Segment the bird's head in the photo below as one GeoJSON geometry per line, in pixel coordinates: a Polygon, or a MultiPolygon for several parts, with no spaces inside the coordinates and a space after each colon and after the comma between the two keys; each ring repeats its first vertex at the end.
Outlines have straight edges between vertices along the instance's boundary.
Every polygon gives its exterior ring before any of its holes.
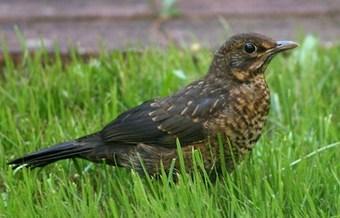
{"type": "Polygon", "coordinates": [[[212,65],[210,69],[210,73],[220,76],[227,76],[239,81],[248,81],[255,77],[256,75],[264,73],[266,67],[272,58],[277,54],[283,51],[297,47],[297,43],[290,41],[276,41],[263,35],[255,33],[245,33],[233,36],[220,47],[215,54],[212,65]]]}

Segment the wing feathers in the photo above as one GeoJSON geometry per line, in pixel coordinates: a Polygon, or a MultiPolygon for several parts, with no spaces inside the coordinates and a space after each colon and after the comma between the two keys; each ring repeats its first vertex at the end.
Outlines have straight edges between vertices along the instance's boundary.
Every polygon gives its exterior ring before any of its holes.
{"type": "Polygon", "coordinates": [[[176,137],[180,140],[183,145],[192,144],[204,140],[207,136],[207,129],[203,126],[203,122],[219,107],[222,102],[215,98],[207,96],[197,96],[197,99],[193,98],[187,99],[183,97],[177,98],[169,98],[162,101],[149,101],[120,115],[117,119],[105,127],[101,132],[104,142],[120,142],[132,144],[144,143],[144,144],[168,147],[176,147],[176,137]]]}

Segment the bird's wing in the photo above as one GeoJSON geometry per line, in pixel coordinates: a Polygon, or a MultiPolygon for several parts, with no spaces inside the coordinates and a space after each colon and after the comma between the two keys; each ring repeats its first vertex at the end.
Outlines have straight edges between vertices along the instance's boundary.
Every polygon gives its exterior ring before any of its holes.
{"type": "Polygon", "coordinates": [[[214,110],[220,108],[223,102],[218,98],[212,96],[206,95],[197,96],[194,89],[191,94],[187,91],[187,95],[180,93],[161,101],[149,101],[129,110],[122,114],[115,120],[104,128],[101,133],[104,141],[108,143],[113,142],[119,142],[131,144],[135,144],[142,143],[156,145],[166,147],[176,147],[176,138],[178,138],[182,145],[186,145],[201,141],[207,138],[208,131],[204,126],[204,122],[217,110],[214,110]]]}

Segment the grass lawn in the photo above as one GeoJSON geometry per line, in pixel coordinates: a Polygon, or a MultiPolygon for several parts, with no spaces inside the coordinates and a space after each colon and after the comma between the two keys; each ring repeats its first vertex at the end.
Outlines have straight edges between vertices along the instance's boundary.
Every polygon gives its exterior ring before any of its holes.
{"type": "Polygon", "coordinates": [[[176,184],[164,174],[160,179],[139,176],[135,172],[80,160],[76,161],[68,160],[59,162],[43,169],[14,171],[5,164],[10,159],[54,143],[74,138],[97,131],[123,111],[153,97],[168,95],[206,72],[211,60],[211,52],[182,50],[171,48],[164,50],[150,49],[143,52],[109,53],[103,52],[101,56],[86,63],[75,55],[66,67],[57,56],[51,61],[46,61],[46,53],[40,50],[35,57],[27,57],[16,67],[8,57],[5,66],[0,72],[0,217],[75,217],[259,217],[340,217],[340,46],[322,48],[314,38],[308,37],[288,56],[279,55],[270,65],[267,71],[267,78],[271,91],[271,112],[265,131],[252,153],[230,174],[225,172],[213,183],[197,172],[192,176],[181,174],[176,184]]]}

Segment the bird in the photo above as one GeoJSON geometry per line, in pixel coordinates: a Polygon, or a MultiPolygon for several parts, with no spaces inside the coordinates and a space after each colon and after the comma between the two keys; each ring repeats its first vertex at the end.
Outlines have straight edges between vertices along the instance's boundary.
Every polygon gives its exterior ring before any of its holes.
{"type": "Polygon", "coordinates": [[[292,41],[276,41],[269,37],[258,33],[241,33],[232,36],[217,49],[213,56],[211,64],[205,76],[198,80],[193,82],[169,96],[148,100],[141,104],[122,113],[98,132],[72,140],[54,145],[7,162],[14,168],[31,168],[42,167],[63,159],[81,158],[97,163],[103,163],[118,167],[132,169],[138,172],[153,174],[158,174],[162,169],[169,170],[173,164],[178,169],[180,156],[178,150],[180,149],[186,169],[193,170],[193,151],[200,151],[205,169],[210,170],[220,166],[223,160],[228,171],[232,171],[243,158],[251,151],[261,135],[270,109],[270,92],[265,77],[266,68],[275,55],[284,51],[295,48],[299,45],[292,41]],[[219,140],[223,141],[222,150],[219,140]]]}

